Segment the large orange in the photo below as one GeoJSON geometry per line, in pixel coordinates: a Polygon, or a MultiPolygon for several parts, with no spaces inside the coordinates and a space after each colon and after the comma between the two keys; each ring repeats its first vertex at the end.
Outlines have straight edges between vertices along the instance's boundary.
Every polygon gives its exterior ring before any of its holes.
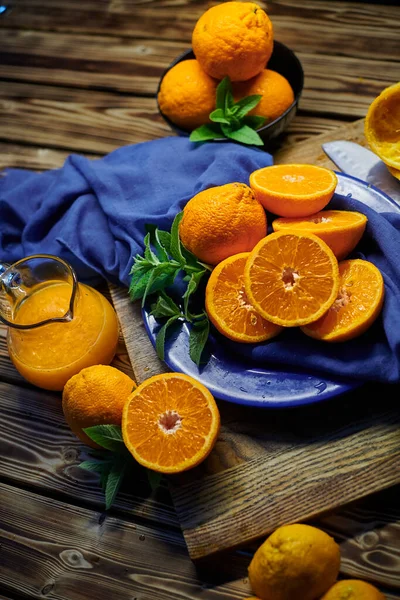
{"type": "Polygon", "coordinates": [[[366,582],[359,580],[341,580],[332,586],[320,600],[385,600],[385,596],[374,586],[366,582]]]}
{"type": "Polygon", "coordinates": [[[231,183],[210,188],[199,193],[190,200],[184,208],[179,230],[181,240],[185,247],[199,259],[208,264],[214,265],[232,255],[252,250],[258,241],[267,235],[267,222],[265,212],[262,206],[255,198],[253,193],[249,187],[242,183],[231,183]]]}
{"type": "Polygon", "coordinates": [[[208,9],[199,19],[196,24],[192,36],[192,45],[195,56],[205,71],[211,76],[221,80],[228,75],[232,81],[242,81],[252,78],[264,69],[272,53],[273,47],[273,31],[270,19],[260,6],[252,2],[233,2],[221,3],[208,9]]]}
{"type": "Polygon", "coordinates": [[[334,172],[326,168],[305,164],[285,164],[261,168],[250,175],[250,186],[253,190],[256,197],[267,210],[282,217],[302,217],[311,215],[325,208],[333,195],[337,184],[337,177],[334,172]]]}
{"type": "Polygon", "coordinates": [[[214,79],[207,75],[196,60],[185,60],[178,63],[167,72],[162,80],[158,96],[158,101],[161,111],[174,123],[184,129],[190,131],[206,123],[210,122],[209,115],[215,108],[216,102],[216,89],[218,82],[214,79]]]}
{"type": "Polygon", "coordinates": [[[263,69],[257,76],[245,82],[236,82],[233,86],[233,92],[235,101],[247,96],[254,95],[261,95],[262,97],[260,101],[254,109],[247,114],[251,115],[256,115],[266,117],[269,122],[276,119],[280,116],[290,107],[294,100],[294,93],[287,79],[275,71],[267,69],[263,69]]]}
{"type": "Polygon", "coordinates": [[[274,231],[282,231],[290,229],[306,233],[312,233],[324,240],[334,253],[338,260],[344,259],[356,246],[362,237],[366,227],[367,221],[367,217],[361,213],[352,211],[328,210],[324,210],[308,217],[292,218],[278,218],[273,221],[272,226],[274,231]]]}
{"type": "Polygon", "coordinates": [[[340,552],[339,547],[333,539],[323,531],[312,526],[301,524],[294,524],[280,527],[272,533],[256,552],[249,566],[249,579],[253,592],[262,600],[317,600],[336,580],[340,565],[340,552]]]}
{"type": "Polygon", "coordinates": [[[400,82],[384,89],[378,97],[373,101],[368,110],[365,121],[365,136],[371,149],[388,165],[396,169],[400,169],[400,82]]]}
{"type": "Polygon", "coordinates": [[[336,299],[339,287],[339,272],[337,260],[332,251],[323,240],[312,234],[304,234],[294,231],[283,231],[273,233],[260,241],[250,254],[246,262],[244,278],[247,296],[257,312],[266,319],[278,325],[289,327],[303,325],[316,320],[326,312],[336,299]]]}
{"type": "Polygon", "coordinates": [[[127,375],[114,367],[106,365],[96,365],[84,369],[69,379],[63,390],[62,401],[62,406],[65,418],[72,431],[86,444],[95,448],[99,448],[82,429],[93,426],[106,424],[121,425],[123,407],[128,397],[136,386],[135,382],[127,375]]]}
{"type": "Polygon", "coordinates": [[[151,377],[139,386],[129,397],[124,407],[122,421],[123,438],[126,446],[136,460],[145,467],[162,473],[176,473],[190,469],[205,459],[212,449],[219,433],[220,419],[218,408],[213,397],[206,387],[191,377],[180,373],[166,373],[151,377]]]}
{"type": "Polygon", "coordinates": [[[332,342],[346,341],[362,334],[368,329],[380,314],[384,299],[384,283],[382,275],[376,266],[371,262],[359,259],[342,261],[339,265],[340,283],[337,298],[324,316],[302,328],[303,332],[316,339],[332,342]]]}
{"type": "Polygon", "coordinates": [[[212,272],[208,281],[206,289],[205,307],[210,320],[223,335],[234,341],[249,343],[254,343],[264,341],[275,336],[281,331],[281,327],[263,319],[249,302],[246,295],[244,283],[244,269],[249,253],[240,253],[226,259],[217,265],[212,272]]]}

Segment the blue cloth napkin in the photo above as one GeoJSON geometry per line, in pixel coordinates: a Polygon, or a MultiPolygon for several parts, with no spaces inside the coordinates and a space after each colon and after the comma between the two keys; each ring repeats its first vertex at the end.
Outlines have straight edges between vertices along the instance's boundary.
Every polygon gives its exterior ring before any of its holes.
{"type": "Polygon", "coordinates": [[[195,145],[183,137],[170,137],[136,145],[123,147],[98,160],[90,160],[80,155],[70,155],[62,168],[40,174],[24,170],[8,169],[0,179],[0,261],[11,263],[26,256],[38,253],[52,254],[64,259],[74,267],[81,281],[93,283],[101,276],[115,283],[129,285],[129,272],[135,255],[142,252],[146,223],[153,223],[164,229],[169,229],[174,217],[191,197],[206,188],[236,181],[248,183],[249,174],[254,170],[272,164],[272,157],[263,151],[228,142],[195,145]]]}

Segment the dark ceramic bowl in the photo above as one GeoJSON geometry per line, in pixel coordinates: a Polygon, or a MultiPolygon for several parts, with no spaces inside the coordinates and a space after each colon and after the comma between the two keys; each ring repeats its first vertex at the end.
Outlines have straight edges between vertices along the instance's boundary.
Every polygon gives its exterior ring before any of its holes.
{"type": "MultiPolygon", "coordinates": [[[[295,98],[290,107],[279,117],[273,121],[269,122],[257,130],[264,142],[266,142],[280,135],[288,126],[296,114],[298,103],[303,89],[304,75],[301,63],[292,50],[280,42],[274,41],[273,53],[267,65],[267,68],[276,71],[285,77],[289,82],[293,90],[295,98]]],[[[180,128],[162,113],[158,104],[158,95],[163,77],[173,66],[182,61],[196,58],[192,50],[187,50],[173,61],[164,73],[160,80],[157,91],[157,103],[158,109],[161,115],[172,129],[180,136],[187,136],[191,133],[180,128]]]]}

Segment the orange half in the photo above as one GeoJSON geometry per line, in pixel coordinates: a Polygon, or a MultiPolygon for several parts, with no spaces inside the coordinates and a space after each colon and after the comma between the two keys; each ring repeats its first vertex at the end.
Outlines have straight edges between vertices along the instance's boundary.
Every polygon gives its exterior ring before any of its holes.
{"type": "Polygon", "coordinates": [[[176,473],[188,470],[203,461],[211,451],[217,439],[220,426],[220,418],[218,408],[212,395],[206,387],[191,377],[180,373],[165,373],[150,378],[140,385],[129,397],[124,406],[122,420],[122,432],[125,445],[139,463],[152,470],[164,473],[176,473]]]}
{"type": "Polygon", "coordinates": [[[337,298],[326,314],[316,321],[301,329],[305,334],[316,339],[332,342],[340,342],[349,340],[359,336],[367,330],[380,314],[384,299],[384,281],[379,269],[371,262],[359,259],[342,261],[339,265],[340,283],[337,298]]]}
{"type": "Polygon", "coordinates": [[[247,297],[260,315],[278,325],[289,327],[304,325],[316,320],[324,314],[336,299],[339,287],[339,273],[337,261],[332,251],[323,240],[313,234],[281,231],[271,234],[259,242],[250,254],[246,262],[244,279],[247,297]]]}
{"type": "Polygon", "coordinates": [[[234,255],[226,259],[217,265],[212,272],[206,287],[205,306],[210,320],[220,333],[232,340],[247,343],[253,343],[265,341],[277,335],[283,328],[262,318],[250,303],[246,294],[244,280],[244,269],[249,252],[234,255]]]}
{"type": "Polygon", "coordinates": [[[302,217],[311,215],[323,209],[329,202],[335,190],[337,183],[337,176],[332,170],[308,164],[285,164],[266,167],[254,171],[250,176],[250,185],[257,199],[266,209],[274,214],[284,217],[302,217]]]}
{"type": "Polygon", "coordinates": [[[367,217],[361,213],[353,211],[325,210],[305,218],[278,218],[273,221],[272,226],[274,231],[280,231],[289,229],[307,233],[312,233],[316,235],[326,242],[333,252],[338,260],[344,259],[356,246],[362,237],[366,227],[367,221],[367,217]]]}
{"type": "Polygon", "coordinates": [[[371,104],[368,110],[365,121],[365,136],[372,151],[376,153],[387,165],[396,169],[400,169],[400,82],[384,89],[381,93],[371,104]]]}

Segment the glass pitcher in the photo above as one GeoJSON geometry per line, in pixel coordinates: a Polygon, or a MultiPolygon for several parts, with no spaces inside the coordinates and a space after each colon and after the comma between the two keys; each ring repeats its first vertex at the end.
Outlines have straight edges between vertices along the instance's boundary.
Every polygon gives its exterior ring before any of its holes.
{"type": "Polygon", "coordinates": [[[118,321],[114,309],[105,297],[96,290],[78,282],[75,272],[69,264],[63,260],[51,255],[35,255],[23,259],[11,265],[0,264],[0,320],[8,326],[7,340],[10,357],[16,368],[25,379],[39,387],[50,390],[62,390],[69,378],[84,368],[96,364],[109,364],[115,355],[118,339],[118,321]]]}

